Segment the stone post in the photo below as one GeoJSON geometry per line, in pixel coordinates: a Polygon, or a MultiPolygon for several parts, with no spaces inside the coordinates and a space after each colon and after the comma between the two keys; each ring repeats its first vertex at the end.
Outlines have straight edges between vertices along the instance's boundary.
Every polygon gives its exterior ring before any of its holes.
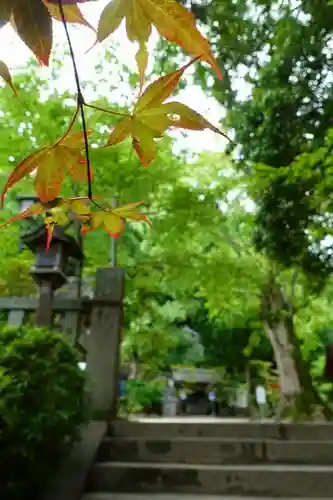
{"type": "Polygon", "coordinates": [[[39,298],[38,305],[36,311],[36,326],[41,327],[45,327],[51,329],[53,321],[53,304],[54,292],[51,280],[43,280],[39,287],[39,298]]]}
{"type": "MultiPolygon", "coordinates": [[[[79,311],[67,311],[62,314],[60,328],[63,333],[66,334],[69,340],[74,343],[77,337],[78,330],[80,326],[80,315],[79,311]]],[[[67,283],[56,292],[57,297],[73,299],[77,299],[78,297],[79,284],[78,282],[79,278],[75,277],[71,277],[67,283]]]]}
{"type": "Polygon", "coordinates": [[[115,418],[117,413],[119,374],[122,317],[123,313],[124,278],[122,268],[102,268],[97,271],[95,295],[92,305],[92,310],[90,334],[87,338],[86,346],[87,350],[87,371],[90,382],[93,411],[99,415],[115,418]]]}
{"type": "Polygon", "coordinates": [[[7,326],[12,328],[17,327],[19,327],[24,324],[26,313],[24,310],[10,310],[8,314],[7,326]]]}

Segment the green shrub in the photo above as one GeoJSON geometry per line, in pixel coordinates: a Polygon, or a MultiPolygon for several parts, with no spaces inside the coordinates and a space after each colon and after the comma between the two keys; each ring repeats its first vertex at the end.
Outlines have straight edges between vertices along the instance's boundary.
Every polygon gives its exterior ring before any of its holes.
{"type": "Polygon", "coordinates": [[[158,380],[148,381],[139,380],[129,380],[126,385],[126,389],[125,393],[124,402],[128,413],[136,413],[142,411],[146,407],[154,403],[159,403],[163,396],[163,387],[164,383],[158,380]]]}
{"type": "Polygon", "coordinates": [[[3,329],[0,333],[0,485],[1,497],[11,500],[36,498],[39,491],[55,470],[60,461],[70,450],[74,443],[79,437],[80,426],[87,420],[87,403],[85,391],[85,376],[78,366],[78,354],[63,335],[42,329],[22,327],[16,330],[3,329]]]}

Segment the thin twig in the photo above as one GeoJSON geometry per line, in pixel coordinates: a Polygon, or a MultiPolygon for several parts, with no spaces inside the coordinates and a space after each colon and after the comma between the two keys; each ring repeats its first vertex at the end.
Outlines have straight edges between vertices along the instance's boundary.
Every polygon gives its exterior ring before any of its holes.
{"type": "Polygon", "coordinates": [[[105,108],[105,109],[98,106],[92,105],[93,104],[84,103],[84,106],[95,110],[110,114],[116,116],[124,117],[125,118],[129,116],[129,115],[124,113],[113,111],[109,109],[105,108]]]}
{"type": "Polygon", "coordinates": [[[80,81],[73,48],[70,37],[63,7],[62,0],[58,0],[59,9],[66,36],[72,62],[73,69],[75,81],[77,89],[77,100],[81,115],[82,125],[84,137],[85,148],[85,152],[87,164],[88,191],[88,197],[91,201],[92,197],[91,174],[89,152],[89,147],[87,130],[84,111],[84,100],[81,88],[80,81]]]}
{"type": "Polygon", "coordinates": [[[58,0],[59,9],[66,36],[72,62],[73,69],[74,75],[77,91],[77,102],[81,117],[82,127],[84,137],[85,155],[86,156],[87,172],[88,191],[87,195],[90,201],[96,206],[104,211],[105,209],[98,204],[93,200],[92,185],[91,171],[90,160],[89,148],[88,135],[85,116],[84,109],[85,101],[82,93],[78,71],[73,48],[71,40],[69,33],[62,2],[62,0],[58,0]]]}
{"type": "Polygon", "coordinates": [[[68,136],[73,127],[77,117],[79,110],[79,106],[78,103],[74,114],[67,129],[63,135],[56,143],[54,147],[58,145],[68,136]]]}

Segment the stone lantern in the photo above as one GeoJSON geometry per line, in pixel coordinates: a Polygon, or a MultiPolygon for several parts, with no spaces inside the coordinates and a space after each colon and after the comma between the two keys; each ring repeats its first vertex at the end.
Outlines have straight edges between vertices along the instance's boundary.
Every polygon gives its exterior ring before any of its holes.
{"type": "Polygon", "coordinates": [[[78,241],[72,236],[66,233],[62,227],[55,227],[52,240],[49,248],[46,252],[46,234],[44,225],[22,237],[22,241],[36,256],[35,263],[31,270],[31,275],[38,286],[45,281],[49,281],[54,291],[66,283],[69,274],[68,271],[72,266],[73,261],[79,262],[83,260],[83,255],[78,241]]]}
{"type": "MultiPolygon", "coordinates": [[[[24,248],[24,244],[22,238],[28,233],[36,229],[41,226],[41,220],[40,216],[32,216],[21,221],[20,226],[19,252],[20,254],[24,248]]],[[[27,209],[33,204],[39,201],[38,197],[31,195],[25,196],[18,196],[16,199],[18,203],[19,207],[19,211],[22,212],[27,209]]]]}
{"type": "MultiPolygon", "coordinates": [[[[73,267],[79,269],[83,260],[83,255],[80,244],[73,236],[65,232],[66,228],[55,226],[50,248],[46,251],[46,242],[47,236],[44,224],[37,218],[29,218],[23,231],[21,237],[21,243],[32,251],[35,255],[35,262],[31,269],[31,274],[35,282],[39,286],[40,295],[38,307],[36,311],[36,322],[37,326],[52,326],[52,307],[54,291],[63,286],[67,281],[68,277],[73,275],[73,267]]],[[[21,203],[21,210],[24,210],[39,199],[32,197],[21,197],[17,200],[21,203]]]]}

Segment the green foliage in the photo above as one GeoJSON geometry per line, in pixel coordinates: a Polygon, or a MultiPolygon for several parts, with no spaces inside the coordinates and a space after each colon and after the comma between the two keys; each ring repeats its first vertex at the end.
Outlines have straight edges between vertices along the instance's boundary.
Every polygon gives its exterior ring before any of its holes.
{"type": "Polygon", "coordinates": [[[201,341],[204,348],[204,360],[203,364],[208,367],[211,366],[222,366],[225,370],[225,375],[232,376],[237,380],[239,377],[244,378],[248,364],[251,359],[260,359],[269,361],[273,359],[273,353],[270,345],[262,329],[256,325],[251,324],[250,318],[244,318],[244,324],[240,322],[233,325],[224,318],[223,313],[220,317],[209,319],[207,312],[201,308],[194,317],[189,319],[189,325],[200,333],[201,341]]]}
{"type": "Polygon", "coordinates": [[[36,287],[29,273],[31,266],[31,256],[26,254],[26,258],[17,256],[10,256],[7,260],[6,265],[2,267],[0,275],[0,296],[24,296],[35,295],[37,291],[36,287]]]}
{"type": "MultiPolygon", "coordinates": [[[[285,266],[300,264],[305,271],[323,278],[331,271],[332,264],[326,248],[317,245],[328,232],[326,217],[318,218],[323,215],[323,207],[330,192],[328,157],[332,156],[330,151],[323,147],[328,130],[332,125],[333,100],[331,81],[327,78],[332,64],[332,53],[326,48],[332,33],[333,3],[329,0],[311,0],[296,2],[289,0],[282,2],[263,0],[221,0],[217,2],[191,1],[192,12],[204,25],[213,45],[218,61],[223,61],[225,79],[221,83],[208,68],[198,67],[194,79],[214,95],[218,101],[228,109],[227,121],[234,134],[237,151],[237,164],[252,179],[254,200],[259,208],[256,219],[255,243],[260,251],[267,251],[269,255],[285,266]],[[262,187],[257,176],[256,164],[265,164],[279,172],[277,177],[274,173],[262,187]],[[302,172],[291,178],[286,168],[295,163],[303,164],[302,172]],[[324,233],[315,237],[316,245],[312,245],[314,225],[317,231],[324,229],[324,233]],[[318,184],[322,190],[319,196],[318,184]],[[318,196],[314,200],[314,190],[318,196]]],[[[170,60],[170,54],[178,53],[177,48],[160,44],[156,54],[162,64],[170,60]]]]}
{"type": "Polygon", "coordinates": [[[127,413],[131,414],[140,412],[146,407],[154,403],[160,403],[163,396],[163,388],[165,384],[161,381],[157,380],[140,380],[136,379],[127,381],[125,395],[123,399],[123,403],[127,413]]]}
{"type": "MultiPolygon", "coordinates": [[[[280,170],[261,164],[254,166],[255,175],[251,178],[236,169],[224,154],[204,154],[195,163],[187,164],[184,160],[172,156],[172,140],[161,140],[158,155],[149,171],[138,167],[138,161],[127,143],[119,144],[106,153],[93,147],[91,151],[92,166],[98,165],[98,175],[94,180],[94,194],[104,195],[106,185],[112,185],[121,205],[139,198],[146,200],[148,216],[153,219],[153,229],[137,226],[128,226],[117,243],[117,261],[127,272],[123,356],[125,362],[131,361],[134,349],[139,353],[142,376],[149,380],[169,364],[196,364],[208,366],[223,366],[236,376],[243,372],[247,359],[271,359],[271,350],[264,335],[260,315],[260,304],[262,289],[272,268],[286,288],[288,297],[293,296],[296,308],[304,307],[309,290],[305,279],[301,273],[297,279],[297,287],[292,291],[293,273],[278,266],[263,254],[253,248],[252,239],[255,226],[256,208],[251,200],[279,179],[280,170]],[[187,324],[201,334],[199,349],[192,348],[182,328],[187,324]],[[204,360],[199,354],[203,344],[205,351],[204,360]]],[[[41,137],[43,143],[50,142],[57,138],[61,120],[68,122],[70,117],[64,100],[68,94],[51,94],[43,105],[43,115],[39,114],[41,95],[49,93],[48,85],[39,81],[34,70],[20,76],[31,115],[26,117],[23,111],[12,105],[12,97],[0,89],[3,109],[9,110],[3,118],[6,124],[4,135],[12,127],[19,129],[22,120],[26,125],[21,147],[22,157],[31,150],[31,137],[41,137]]],[[[27,266],[22,272],[22,278],[27,275],[30,263],[28,251],[16,258],[18,227],[14,225],[0,234],[7,266],[0,271],[0,278],[5,282],[1,294],[21,294],[29,293],[27,288],[17,277],[18,261],[27,266]]],[[[97,268],[109,264],[111,241],[103,232],[93,232],[84,239],[85,273],[92,275],[97,268]]],[[[109,127],[110,117],[87,112],[88,127],[93,129],[92,144],[102,144],[109,127]]],[[[9,209],[15,211],[14,195],[30,191],[32,180],[26,180],[9,194],[9,209]]],[[[10,133],[4,136],[3,172],[12,167],[7,156],[11,152],[10,133]]],[[[64,194],[68,197],[73,187],[68,181],[64,188],[64,194]]],[[[103,99],[96,96],[95,105],[104,106],[103,99]]],[[[323,329],[330,326],[328,317],[323,329]]],[[[318,318],[319,312],[313,311],[314,318],[318,318]]],[[[297,323],[297,329],[301,334],[302,327],[297,323]]],[[[317,346],[319,341],[315,335],[314,342],[317,346]]]]}
{"type": "Polygon", "coordinates": [[[3,328],[0,335],[0,488],[3,495],[11,500],[33,498],[38,494],[38,488],[43,487],[63,457],[70,451],[74,443],[79,437],[79,427],[86,421],[87,413],[85,389],[85,376],[77,365],[79,358],[76,352],[62,335],[42,329],[22,327],[17,330],[3,328]]]}
{"type": "Polygon", "coordinates": [[[25,250],[19,254],[19,227],[13,225],[6,231],[2,231],[0,237],[0,260],[6,263],[0,267],[0,296],[25,296],[34,295],[36,292],[36,287],[32,279],[29,274],[29,271],[33,263],[33,256],[30,251],[25,250]]]}

